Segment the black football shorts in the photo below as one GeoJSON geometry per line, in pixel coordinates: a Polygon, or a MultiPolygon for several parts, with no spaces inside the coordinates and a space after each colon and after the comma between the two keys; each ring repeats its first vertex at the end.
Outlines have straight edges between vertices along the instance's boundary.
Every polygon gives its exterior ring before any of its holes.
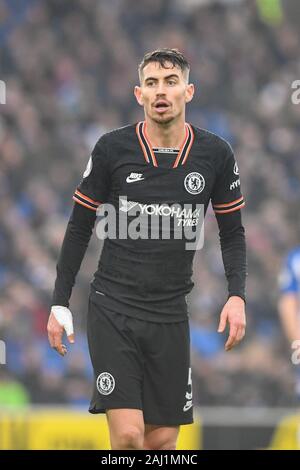
{"type": "Polygon", "coordinates": [[[101,297],[92,290],[89,301],[88,322],[87,326],[89,349],[95,376],[94,391],[89,410],[92,413],[103,413],[107,410],[120,408],[139,409],[143,411],[144,420],[145,424],[173,426],[193,423],[192,384],[190,362],[190,344],[188,320],[170,323],[158,323],[145,321],[110,311],[101,304],[101,297]]]}

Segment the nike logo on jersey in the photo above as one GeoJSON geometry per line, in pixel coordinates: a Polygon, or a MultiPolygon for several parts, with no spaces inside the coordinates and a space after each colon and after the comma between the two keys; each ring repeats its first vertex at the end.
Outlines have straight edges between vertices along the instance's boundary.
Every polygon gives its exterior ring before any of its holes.
{"type": "Polygon", "coordinates": [[[133,172],[126,178],[126,182],[129,183],[131,183],[143,180],[146,178],[143,178],[143,174],[137,173],[133,173],[133,172]]]}

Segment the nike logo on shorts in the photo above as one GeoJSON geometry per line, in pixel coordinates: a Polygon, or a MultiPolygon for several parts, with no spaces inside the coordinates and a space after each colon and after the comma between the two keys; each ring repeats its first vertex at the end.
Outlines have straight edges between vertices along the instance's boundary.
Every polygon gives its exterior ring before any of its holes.
{"type": "Polygon", "coordinates": [[[193,405],[193,404],[192,402],[188,402],[184,405],[183,410],[184,412],[188,411],[193,405]]]}

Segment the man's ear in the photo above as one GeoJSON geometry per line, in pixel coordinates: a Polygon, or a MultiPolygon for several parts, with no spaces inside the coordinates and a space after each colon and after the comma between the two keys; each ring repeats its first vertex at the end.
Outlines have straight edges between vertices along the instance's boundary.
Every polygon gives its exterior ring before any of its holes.
{"type": "Polygon", "coordinates": [[[144,105],[143,100],[141,89],[141,87],[137,86],[135,86],[134,90],[134,94],[139,105],[143,106],[144,105]]]}
{"type": "Polygon", "coordinates": [[[186,103],[190,102],[193,98],[194,94],[195,91],[194,86],[193,84],[188,84],[186,90],[186,94],[185,99],[186,103]]]}

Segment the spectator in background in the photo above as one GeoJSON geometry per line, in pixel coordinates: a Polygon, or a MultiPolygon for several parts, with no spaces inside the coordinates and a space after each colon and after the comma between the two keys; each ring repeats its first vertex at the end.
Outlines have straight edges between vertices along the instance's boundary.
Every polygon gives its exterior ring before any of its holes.
{"type": "MultiPolygon", "coordinates": [[[[279,277],[280,291],[281,295],[279,301],[278,308],[284,334],[291,348],[290,353],[293,358],[292,351],[300,348],[300,246],[298,246],[289,251],[283,263],[282,269],[279,277]]],[[[295,390],[298,400],[300,400],[300,365],[294,361],[295,379],[295,390]]],[[[298,353],[296,357],[300,357],[298,353]]]]}

